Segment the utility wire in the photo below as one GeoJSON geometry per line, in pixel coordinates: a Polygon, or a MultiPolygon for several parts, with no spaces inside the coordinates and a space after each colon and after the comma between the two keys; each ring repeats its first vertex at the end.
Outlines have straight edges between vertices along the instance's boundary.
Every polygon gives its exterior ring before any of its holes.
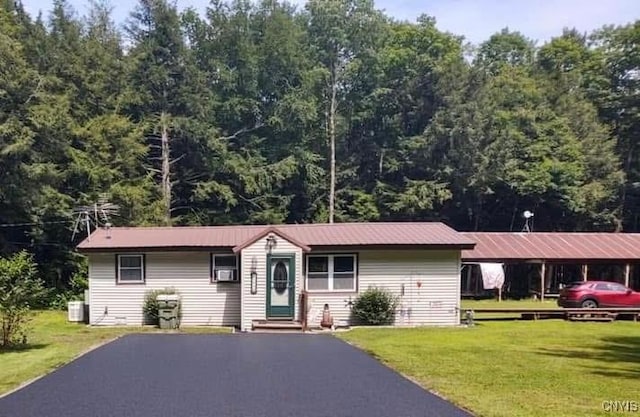
{"type": "Polygon", "coordinates": [[[41,225],[52,224],[73,223],[73,220],[65,220],[63,221],[53,221],[43,222],[21,223],[8,223],[0,224],[0,228],[17,227],[30,226],[41,225]]]}
{"type": "Polygon", "coordinates": [[[18,245],[27,247],[48,246],[64,247],[68,247],[70,245],[59,244],[61,243],[45,242],[24,242],[9,241],[5,242],[2,243],[4,243],[12,245],[18,245]]]}

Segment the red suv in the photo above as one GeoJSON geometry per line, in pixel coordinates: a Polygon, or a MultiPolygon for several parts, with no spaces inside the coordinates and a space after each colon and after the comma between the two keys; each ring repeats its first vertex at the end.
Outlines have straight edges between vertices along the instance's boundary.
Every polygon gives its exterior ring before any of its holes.
{"type": "Polygon", "coordinates": [[[585,308],[610,307],[640,307],[640,292],[636,292],[619,283],[603,281],[584,281],[567,284],[560,292],[558,301],[558,305],[562,307],[580,307],[585,308]]]}

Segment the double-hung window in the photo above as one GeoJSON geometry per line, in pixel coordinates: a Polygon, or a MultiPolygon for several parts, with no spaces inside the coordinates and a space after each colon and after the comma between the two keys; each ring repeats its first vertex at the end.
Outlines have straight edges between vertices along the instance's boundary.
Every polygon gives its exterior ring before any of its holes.
{"type": "Polygon", "coordinates": [[[238,255],[212,255],[211,264],[211,276],[212,282],[235,282],[239,281],[238,264],[238,255]]]}
{"type": "Polygon", "coordinates": [[[339,255],[310,255],[307,259],[307,289],[310,291],[356,291],[356,256],[349,254],[339,255]]]}
{"type": "Polygon", "coordinates": [[[122,284],[135,283],[144,283],[145,279],[145,264],[144,255],[138,254],[131,255],[127,254],[128,255],[117,255],[117,282],[122,284]]]}

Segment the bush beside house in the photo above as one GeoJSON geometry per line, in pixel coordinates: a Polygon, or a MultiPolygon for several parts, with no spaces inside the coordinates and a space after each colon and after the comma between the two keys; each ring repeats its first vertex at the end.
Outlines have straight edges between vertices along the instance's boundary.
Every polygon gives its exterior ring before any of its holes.
{"type": "Polygon", "coordinates": [[[392,293],[385,289],[381,288],[370,288],[358,296],[353,305],[352,311],[355,316],[365,324],[370,325],[383,325],[392,324],[394,320],[397,303],[397,299],[392,293]]]}

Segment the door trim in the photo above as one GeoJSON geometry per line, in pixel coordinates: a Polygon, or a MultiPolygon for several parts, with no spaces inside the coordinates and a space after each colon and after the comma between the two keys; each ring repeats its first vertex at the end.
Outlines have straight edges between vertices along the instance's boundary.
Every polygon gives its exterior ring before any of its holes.
{"type": "Polygon", "coordinates": [[[266,318],[290,319],[294,319],[295,315],[295,305],[296,283],[296,253],[285,253],[277,254],[267,254],[266,267],[267,265],[266,296],[266,318]],[[273,314],[271,310],[271,296],[272,274],[272,259],[282,258],[289,259],[289,277],[291,284],[289,295],[289,311],[285,314],[273,314]]]}

